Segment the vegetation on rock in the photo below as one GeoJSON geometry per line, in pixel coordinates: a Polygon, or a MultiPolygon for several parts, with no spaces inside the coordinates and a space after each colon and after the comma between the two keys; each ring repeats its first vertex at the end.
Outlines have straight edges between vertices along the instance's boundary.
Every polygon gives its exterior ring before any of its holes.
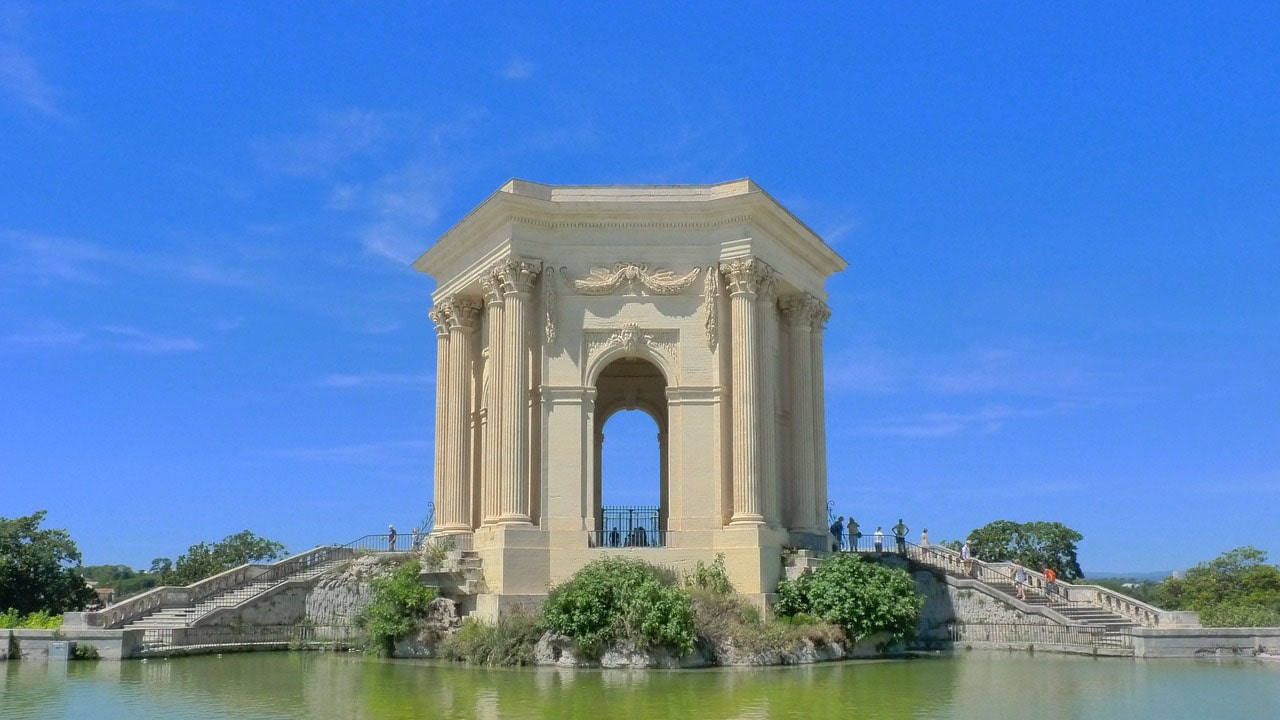
{"type": "Polygon", "coordinates": [[[640,648],[656,645],[665,645],[686,653],[694,647],[695,636],[693,604],[689,594],[675,585],[675,579],[654,566],[630,557],[607,557],[588,564],[567,581],[552,588],[543,607],[543,614],[548,630],[572,638],[585,656],[596,657],[607,646],[618,641],[630,641],[640,648]]]}
{"type": "Polygon", "coordinates": [[[1162,582],[1155,590],[1155,604],[1164,609],[1198,611],[1202,625],[1209,627],[1267,627],[1280,626],[1280,567],[1267,563],[1267,553],[1253,546],[1244,546],[1226,552],[1214,559],[1197,565],[1187,571],[1184,578],[1170,578],[1162,582]]]}
{"type": "Polygon", "coordinates": [[[456,632],[443,640],[439,647],[439,653],[442,658],[461,661],[477,665],[532,665],[534,661],[534,649],[545,630],[545,623],[540,613],[516,612],[502,618],[494,625],[471,619],[465,620],[456,632]]]}
{"type": "Polygon", "coordinates": [[[841,553],[828,558],[814,572],[803,575],[795,581],[783,580],[778,587],[779,600],[776,609],[783,616],[811,616],[840,626],[853,642],[885,632],[892,641],[901,641],[914,636],[924,599],[916,590],[911,576],[904,570],[884,566],[855,554],[841,553]]]}
{"type": "Polygon", "coordinates": [[[40,510],[31,515],[12,518],[0,517],[0,611],[11,609],[24,616],[39,612],[54,614],[80,610],[97,598],[87,584],[78,569],[82,556],[67,531],[60,529],[39,529],[47,511],[40,510]]]}
{"type": "Polygon", "coordinates": [[[62,626],[62,615],[47,613],[43,611],[38,611],[24,615],[20,614],[15,608],[0,614],[0,629],[55,629],[62,626]]]}
{"type": "Polygon", "coordinates": [[[396,640],[407,636],[416,630],[420,621],[427,616],[431,603],[438,595],[438,589],[422,585],[419,580],[422,565],[416,560],[411,560],[398,568],[389,576],[375,578],[371,580],[373,595],[372,601],[362,612],[356,623],[367,631],[369,637],[368,652],[377,655],[391,655],[396,640]]]}

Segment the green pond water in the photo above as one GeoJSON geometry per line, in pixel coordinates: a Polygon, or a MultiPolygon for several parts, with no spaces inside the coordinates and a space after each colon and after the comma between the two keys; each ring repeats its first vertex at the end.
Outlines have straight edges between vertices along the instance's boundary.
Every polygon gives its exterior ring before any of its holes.
{"type": "Polygon", "coordinates": [[[1146,661],[977,653],[907,660],[848,662],[799,667],[657,671],[526,669],[480,669],[432,662],[372,660],[349,654],[295,653],[251,653],[141,661],[58,663],[38,661],[0,663],[0,719],[69,718],[117,719],[302,718],[536,718],[610,720],[617,718],[822,718],[896,720],[907,718],[954,718],[1040,720],[1110,718],[1239,718],[1280,719],[1280,663],[1251,662],[1146,661]]]}

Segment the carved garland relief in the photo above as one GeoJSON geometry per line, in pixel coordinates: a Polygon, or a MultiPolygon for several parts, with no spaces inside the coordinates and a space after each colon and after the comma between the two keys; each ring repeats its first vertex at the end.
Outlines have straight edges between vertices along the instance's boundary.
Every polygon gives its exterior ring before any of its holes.
{"type": "Polygon", "coordinates": [[[619,348],[629,357],[640,357],[646,348],[662,357],[674,368],[678,367],[679,353],[679,336],[677,330],[642,330],[637,323],[628,323],[621,328],[612,330],[587,330],[584,335],[587,362],[585,367],[591,368],[602,355],[619,348]]]}

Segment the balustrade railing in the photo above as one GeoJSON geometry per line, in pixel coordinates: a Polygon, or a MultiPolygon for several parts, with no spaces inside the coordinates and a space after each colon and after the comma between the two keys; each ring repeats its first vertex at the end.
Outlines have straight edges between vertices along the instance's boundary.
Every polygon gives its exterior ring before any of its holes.
{"type": "Polygon", "coordinates": [[[357,643],[361,637],[361,629],[348,625],[322,625],[238,626],[208,626],[146,629],[143,633],[142,646],[144,652],[173,648],[187,648],[205,646],[230,646],[294,644],[309,645],[317,644],[352,645],[357,643]]]}
{"type": "Polygon", "coordinates": [[[659,548],[667,546],[668,538],[668,533],[661,531],[648,531],[641,527],[636,527],[624,535],[620,530],[611,530],[607,532],[592,531],[588,533],[588,547],[595,548],[659,548]]]}

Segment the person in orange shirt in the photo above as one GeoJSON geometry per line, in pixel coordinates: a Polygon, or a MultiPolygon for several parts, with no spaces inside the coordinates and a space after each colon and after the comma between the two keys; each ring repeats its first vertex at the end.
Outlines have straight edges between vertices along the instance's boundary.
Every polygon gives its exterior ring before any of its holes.
{"type": "Polygon", "coordinates": [[[1056,580],[1057,576],[1056,572],[1050,567],[1045,567],[1043,571],[1045,578],[1044,593],[1045,591],[1046,596],[1051,596],[1057,592],[1056,580]]]}

